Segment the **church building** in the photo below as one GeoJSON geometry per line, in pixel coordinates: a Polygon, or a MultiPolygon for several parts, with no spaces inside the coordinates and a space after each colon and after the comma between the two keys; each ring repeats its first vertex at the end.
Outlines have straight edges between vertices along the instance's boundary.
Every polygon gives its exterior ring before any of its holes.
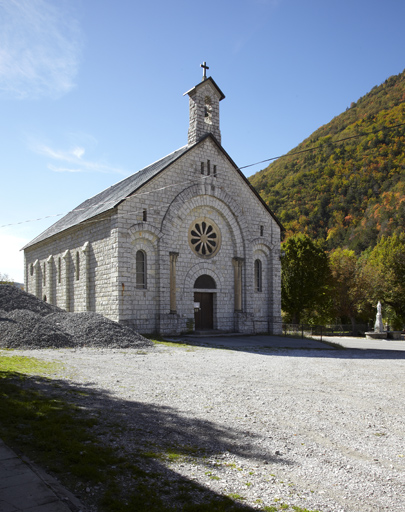
{"type": "Polygon", "coordinates": [[[203,64],[203,80],[189,91],[189,117],[188,144],[85,201],[25,246],[25,290],[48,302],[71,312],[93,311],[133,328],[140,333],[180,334],[196,331],[213,331],[280,334],[281,330],[281,302],[280,223],[221,145],[219,104],[225,97],[213,79],[206,76],[207,65],[203,64]]]}

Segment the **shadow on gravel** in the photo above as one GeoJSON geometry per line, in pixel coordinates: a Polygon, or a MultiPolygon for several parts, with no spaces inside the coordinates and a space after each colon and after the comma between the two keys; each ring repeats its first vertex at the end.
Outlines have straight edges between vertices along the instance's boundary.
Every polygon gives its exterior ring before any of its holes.
{"type": "Polygon", "coordinates": [[[242,457],[246,455],[262,462],[289,462],[279,457],[264,453],[252,444],[253,436],[252,432],[223,427],[210,421],[184,417],[176,409],[117,399],[106,391],[94,389],[90,383],[86,386],[77,386],[63,380],[58,380],[14,374],[11,379],[0,372],[0,395],[8,397],[9,410],[0,404],[0,430],[4,441],[27,455],[54,475],[86,504],[96,502],[97,510],[116,511],[150,511],[158,510],[209,511],[254,510],[241,502],[244,497],[232,494],[232,490],[219,484],[226,481],[226,471],[237,471],[236,466],[221,460],[223,452],[242,457]],[[197,462],[205,466],[206,481],[215,480],[216,492],[167,467],[168,462],[197,462]],[[43,413],[41,402],[48,404],[43,413]],[[66,409],[66,402],[72,405],[66,409]]]}
{"type": "Polygon", "coordinates": [[[226,338],[205,338],[203,340],[184,338],[166,341],[169,346],[171,342],[178,344],[221,350],[241,351],[247,353],[285,357],[304,357],[342,359],[381,359],[392,360],[405,359],[405,351],[397,350],[389,350],[370,348],[359,349],[355,348],[346,348],[332,343],[322,342],[315,340],[308,340],[308,346],[305,346],[305,340],[293,340],[286,338],[281,338],[275,337],[276,342],[272,340],[272,336],[268,336],[268,341],[263,342],[254,336],[250,336],[248,341],[244,343],[237,339],[235,342],[226,338]],[[283,344],[284,339],[288,340],[283,344]]]}

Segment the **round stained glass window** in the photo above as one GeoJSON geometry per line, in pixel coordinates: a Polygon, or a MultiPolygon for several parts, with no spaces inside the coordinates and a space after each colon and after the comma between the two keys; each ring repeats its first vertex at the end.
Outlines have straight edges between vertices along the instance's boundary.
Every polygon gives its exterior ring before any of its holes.
{"type": "Polygon", "coordinates": [[[191,248],[198,256],[206,258],[214,256],[218,251],[220,247],[221,239],[219,228],[214,222],[205,218],[203,219],[198,219],[191,224],[189,231],[189,244],[191,248]]]}

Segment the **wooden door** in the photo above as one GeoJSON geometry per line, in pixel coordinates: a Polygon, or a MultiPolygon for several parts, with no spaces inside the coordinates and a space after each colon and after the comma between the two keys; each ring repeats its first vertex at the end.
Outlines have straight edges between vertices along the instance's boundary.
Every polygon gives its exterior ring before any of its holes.
{"type": "Polygon", "coordinates": [[[213,293],[194,292],[194,302],[200,303],[200,307],[199,311],[195,311],[195,330],[202,330],[213,329],[213,293]]]}

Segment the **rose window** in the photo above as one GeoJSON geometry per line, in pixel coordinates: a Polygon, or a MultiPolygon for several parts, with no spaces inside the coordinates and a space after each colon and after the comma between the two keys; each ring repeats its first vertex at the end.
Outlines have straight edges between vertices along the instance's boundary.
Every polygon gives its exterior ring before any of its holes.
{"type": "Polygon", "coordinates": [[[206,258],[214,256],[218,251],[220,247],[220,232],[218,226],[213,221],[206,219],[200,219],[193,222],[189,230],[189,242],[190,246],[195,253],[200,256],[206,258]]]}

